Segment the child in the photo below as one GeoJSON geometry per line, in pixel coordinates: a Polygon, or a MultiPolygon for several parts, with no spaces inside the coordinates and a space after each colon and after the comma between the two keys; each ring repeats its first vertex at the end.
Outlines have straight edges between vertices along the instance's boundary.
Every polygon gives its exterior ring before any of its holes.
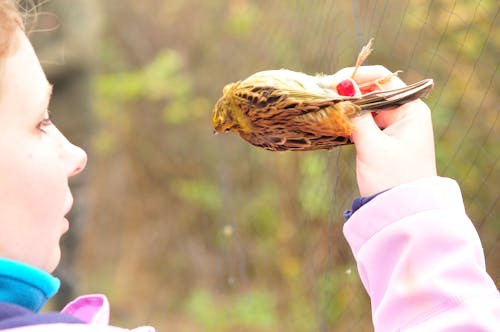
{"type": "MultiPolygon", "coordinates": [[[[345,214],[348,219],[344,227],[344,233],[357,261],[360,277],[371,299],[373,322],[376,331],[500,331],[500,294],[491,278],[486,272],[483,252],[478,234],[465,212],[459,186],[451,179],[438,177],[436,172],[431,112],[424,102],[418,100],[392,110],[381,112],[375,116],[368,114],[354,120],[357,129],[353,137],[357,153],[356,168],[358,187],[362,197],[354,201],[353,210],[345,214]]],[[[390,71],[380,66],[361,67],[356,77],[360,83],[388,75],[390,71]]],[[[403,82],[395,76],[385,87],[392,88],[404,86],[403,82]]],[[[348,76],[352,69],[343,69],[338,74],[344,77],[348,76]]]]}
{"type": "MultiPolygon", "coordinates": [[[[24,32],[21,17],[13,0],[0,0],[0,123],[2,127],[0,131],[0,199],[2,205],[0,209],[0,328],[15,331],[128,331],[108,325],[109,306],[105,297],[98,295],[84,296],[67,305],[61,313],[39,314],[39,310],[49,298],[57,292],[59,280],[50,275],[59,263],[60,257],[59,239],[69,229],[69,222],[65,217],[71,208],[73,199],[68,184],[68,178],[81,172],[86,163],[86,153],[81,149],[71,144],[50,121],[48,109],[52,87],[48,82],[33,49],[24,32]]],[[[155,331],[147,326],[133,331],[155,331]]]]}

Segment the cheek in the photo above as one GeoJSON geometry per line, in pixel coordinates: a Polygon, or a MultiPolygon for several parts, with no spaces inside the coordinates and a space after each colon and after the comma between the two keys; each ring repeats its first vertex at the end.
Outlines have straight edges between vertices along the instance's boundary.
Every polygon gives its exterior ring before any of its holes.
{"type": "Polygon", "coordinates": [[[0,145],[0,153],[2,157],[0,164],[0,173],[3,177],[0,181],[0,201],[2,205],[0,212],[0,240],[4,248],[10,252],[10,257],[40,267],[45,267],[48,260],[52,260],[54,253],[59,251],[59,239],[63,232],[63,219],[66,199],[68,194],[67,181],[56,154],[41,141],[21,140],[14,147],[10,146],[0,145]]]}
{"type": "Polygon", "coordinates": [[[41,233],[48,236],[48,240],[54,236],[60,236],[60,231],[59,227],[64,215],[65,204],[68,193],[67,179],[64,175],[64,171],[56,155],[52,150],[39,147],[26,156],[26,162],[22,167],[24,172],[20,180],[22,183],[20,186],[26,194],[26,198],[25,202],[29,204],[30,216],[30,221],[36,223],[41,233]]]}

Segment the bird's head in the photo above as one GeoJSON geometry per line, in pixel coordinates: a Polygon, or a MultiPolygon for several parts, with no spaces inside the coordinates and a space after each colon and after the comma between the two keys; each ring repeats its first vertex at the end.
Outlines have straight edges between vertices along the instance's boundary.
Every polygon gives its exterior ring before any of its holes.
{"type": "Polygon", "coordinates": [[[223,90],[223,95],[217,102],[213,110],[212,117],[212,122],[214,129],[214,133],[220,133],[233,131],[237,131],[240,127],[236,119],[233,109],[233,97],[231,93],[234,83],[232,83],[225,86],[223,90]]]}

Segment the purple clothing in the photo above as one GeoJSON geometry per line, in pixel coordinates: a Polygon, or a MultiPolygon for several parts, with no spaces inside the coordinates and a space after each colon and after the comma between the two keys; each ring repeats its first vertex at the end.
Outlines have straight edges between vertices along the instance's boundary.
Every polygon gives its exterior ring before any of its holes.
{"type": "MultiPolygon", "coordinates": [[[[1,327],[2,331],[15,332],[74,332],[124,332],[128,331],[137,332],[155,332],[154,328],[146,326],[137,328],[132,330],[109,326],[109,303],[106,297],[102,295],[97,294],[80,297],[71,302],[59,313],[39,314],[22,307],[11,304],[0,308],[4,316],[10,314],[12,319],[19,322],[24,315],[33,320],[27,324],[19,324],[11,326],[1,327]]],[[[8,319],[2,321],[8,322],[8,319]]]]}
{"type": "Polygon", "coordinates": [[[361,280],[371,299],[373,323],[376,331],[500,331],[500,294],[490,276],[486,273],[484,255],[479,237],[471,221],[466,215],[460,190],[456,182],[448,178],[432,177],[401,185],[378,195],[354,212],[344,226],[344,234],[356,259],[361,280]]]}
{"type": "MultiPolygon", "coordinates": [[[[50,331],[65,331],[115,332],[131,331],[125,329],[109,326],[109,318],[110,310],[109,303],[106,297],[102,295],[88,295],[80,297],[70,303],[59,313],[38,313],[39,309],[44,305],[47,300],[57,292],[60,284],[59,280],[42,270],[24,263],[0,257],[0,331],[31,331],[35,332],[50,331]]],[[[143,327],[132,330],[138,332],[154,332],[152,327],[143,327]]]]}
{"type": "Polygon", "coordinates": [[[352,215],[355,212],[364,205],[380,194],[381,193],[379,193],[366,197],[359,197],[354,200],[352,204],[352,209],[344,212],[344,220],[347,221],[352,215]]]}
{"type": "Polygon", "coordinates": [[[83,323],[81,320],[69,315],[58,313],[49,313],[39,314],[15,304],[0,302],[0,330],[17,327],[40,324],[61,323],[83,323]]]}

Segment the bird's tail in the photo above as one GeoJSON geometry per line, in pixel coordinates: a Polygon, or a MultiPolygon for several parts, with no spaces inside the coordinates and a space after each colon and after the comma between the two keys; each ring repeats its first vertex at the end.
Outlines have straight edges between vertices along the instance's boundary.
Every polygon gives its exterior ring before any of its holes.
{"type": "Polygon", "coordinates": [[[361,113],[402,105],[406,103],[422,97],[426,97],[434,84],[432,79],[425,79],[416,83],[400,88],[382,91],[376,91],[366,94],[357,100],[352,102],[357,105],[361,108],[361,113]]]}

